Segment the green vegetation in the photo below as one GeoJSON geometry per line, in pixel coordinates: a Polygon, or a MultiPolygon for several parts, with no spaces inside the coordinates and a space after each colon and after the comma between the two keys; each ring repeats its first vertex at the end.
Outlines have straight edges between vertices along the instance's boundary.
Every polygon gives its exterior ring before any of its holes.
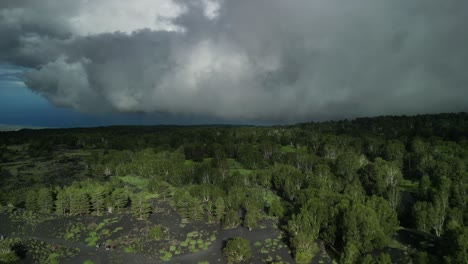
{"type": "Polygon", "coordinates": [[[163,230],[161,225],[158,225],[151,228],[148,234],[148,236],[150,239],[158,241],[162,239],[163,235],[163,230]]]}
{"type": "MultiPolygon", "coordinates": [[[[468,139],[468,114],[461,113],[407,117],[385,117],[268,127],[205,126],[197,127],[119,127],[83,129],[23,130],[15,132],[0,132],[0,174],[2,181],[0,188],[0,213],[19,237],[41,232],[40,228],[58,225],[55,237],[93,247],[103,241],[128,252],[146,252],[166,262],[184,254],[208,250],[220,232],[234,232],[237,227],[255,231],[269,227],[277,229],[281,237],[246,242],[237,238],[229,241],[223,252],[229,262],[244,260],[251,254],[252,261],[282,262],[281,252],[290,251],[289,262],[306,263],[327,253],[333,261],[343,263],[404,262],[467,263],[468,139]],[[394,250],[402,254],[389,254],[394,250]]],[[[28,254],[35,254],[37,263],[54,263],[77,252],[71,249],[46,250],[50,243],[27,242],[28,254]]],[[[12,245],[3,241],[0,245],[0,261],[11,262],[18,256],[12,245]]]]}
{"type": "Polygon", "coordinates": [[[2,240],[4,241],[0,241],[0,262],[5,263],[11,263],[15,262],[20,259],[19,258],[17,254],[13,249],[14,243],[14,241],[10,240],[2,240]]]}
{"type": "Polygon", "coordinates": [[[249,241],[245,239],[238,237],[228,241],[225,248],[223,249],[223,253],[229,263],[237,263],[247,261],[251,256],[251,251],[249,243],[249,241]]]}
{"type": "Polygon", "coordinates": [[[187,233],[186,238],[186,239],[180,243],[180,249],[174,247],[175,251],[176,250],[180,250],[178,251],[187,250],[192,253],[196,253],[200,251],[207,250],[208,248],[212,243],[215,239],[215,235],[209,235],[211,234],[205,231],[194,231],[187,233]]]}

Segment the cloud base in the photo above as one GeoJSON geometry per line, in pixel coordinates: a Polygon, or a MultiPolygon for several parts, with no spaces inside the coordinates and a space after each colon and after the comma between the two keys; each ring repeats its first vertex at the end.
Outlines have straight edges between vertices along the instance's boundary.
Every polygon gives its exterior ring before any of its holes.
{"type": "Polygon", "coordinates": [[[58,1],[6,0],[0,4],[0,61],[31,68],[23,77],[27,86],[54,104],[75,109],[85,113],[134,112],[204,115],[228,119],[250,119],[286,122],[392,114],[403,114],[468,111],[468,38],[465,21],[468,16],[468,2],[456,0],[375,1],[367,0],[342,1],[338,0],[240,0],[232,1],[210,0],[134,0],[58,1]]]}

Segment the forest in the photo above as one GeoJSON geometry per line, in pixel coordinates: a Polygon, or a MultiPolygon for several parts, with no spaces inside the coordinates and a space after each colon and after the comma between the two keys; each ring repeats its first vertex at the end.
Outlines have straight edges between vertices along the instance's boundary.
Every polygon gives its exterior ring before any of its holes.
{"type": "Polygon", "coordinates": [[[0,132],[0,262],[11,263],[306,263],[468,263],[468,113],[404,116],[389,116],[277,126],[241,126],[219,125],[195,126],[120,126],[89,128],[23,130],[0,132]]]}

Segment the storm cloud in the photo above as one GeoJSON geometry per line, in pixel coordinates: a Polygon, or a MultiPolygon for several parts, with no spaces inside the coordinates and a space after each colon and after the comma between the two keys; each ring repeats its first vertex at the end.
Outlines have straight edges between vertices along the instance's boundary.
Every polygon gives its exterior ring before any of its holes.
{"type": "Polygon", "coordinates": [[[466,25],[468,14],[468,1],[460,0],[352,0],[348,1],[338,0],[120,0],[2,0],[0,4],[0,61],[32,69],[22,76],[27,86],[54,104],[89,113],[118,112],[135,112],[203,115],[229,119],[254,119],[276,121],[296,121],[391,114],[405,114],[468,111],[468,33],[466,25]]]}

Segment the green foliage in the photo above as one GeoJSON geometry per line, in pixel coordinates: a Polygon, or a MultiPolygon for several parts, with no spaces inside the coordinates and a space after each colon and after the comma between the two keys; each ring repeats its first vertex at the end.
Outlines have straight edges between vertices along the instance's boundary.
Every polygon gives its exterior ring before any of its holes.
{"type": "Polygon", "coordinates": [[[53,264],[58,264],[60,263],[59,260],[60,255],[57,253],[52,253],[47,257],[46,262],[46,263],[53,264]]]}
{"type": "Polygon", "coordinates": [[[69,211],[70,215],[79,215],[88,214],[90,210],[90,206],[89,197],[86,190],[81,188],[77,186],[72,186],[66,189],[66,193],[68,197],[70,205],[69,207],[69,211]]]}
{"type": "MultiPolygon", "coordinates": [[[[152,202],[158,200],[158,209],[167,210],[165,200],[181,214],[183,228],[195,220],[205,220],[210,224],[221,223],[224,228],[235,228],[242,224],[250,229],[258,226],[266,211],[274,226],[286,231],[292,254],[297,262],[307,262],[315,255],[316,239],[320,239],[337,251],[338,259],[345,263],[360,263],[389,262],[388,255],[380,254],[384,248],[394,246],[393,237],[398,229],[416,229],[439,236],[443,240],[431,254],[420,253],[420,261],[466,263],[466,224],[468,149],[466,138],[468,131],[468,114],[457,114],[403,117],[384,117],[276,127],[234,127],[214,126],[185,128],[175,127],[122,127],[70,130],[22,131],[0,135],[0,171],[2,178],[0,201],[13,223],[21,223],[18,232],[32,231],[48,217],[66,216],[72,220],[86,214],[98,218],[106,213],[127,213],[128,205],[136,219],[147,219],[152,210],[152,202]]],[[[79,225],[83,218],[61,232],[68,239],[93,245],[120,230],[107,224],[79,225]]],[[[205,250],[216,237],[212,234],[204,235],[200,231],[182,241],[167,245],[165,250],[174,255],[205,250]]],[[[146,243],[160,244],[148,240],[162,240],[161,228],[149,226],[136,231],[140,235],[121,238],[125,250],[135,252],[150,250],[146,243]]],[[[47,250],[35,262],[41,263],[57,261],[57,256],[47,250]]],[[[270,255],[277,248],[271,240],[258,247],[261,252],[270,255]]],[[[397,247],[410,257],[417,245],[403,245],[397,247]]],[[[432,244],[432,234],[421,234],[421,245],[432,244]]],[[[158,256],[167,259],[171,257],[164,251],[158,256]]],[[[272,255],[264,261],[276,261],[272,255]]],[[[171,232],[167,238],[176,241],[171,232]]]]}
{"type": "Polygon", "coordinates": [[[130,184],[143,190],[148,186],[148,181],[149,180],[138,177],[132,176],[122,176],[124,177],[119,177],[119,178],[122,182],[130,184]]]}
{"type": "Polygon", "coordinates": [[[233,210],[231,210],[227,212],[225,216],[222,225],[223,223],[223,228],[228,229],[232,229],[237,227],[240,223],[240,219],[238,215],[238,212],[233,210]]]}
{"type": "Polygon", "coordinates": [[[131,198],[131,207],[133,216],[139,220],[144,220],[148,218],[151,212],[151,205],[147,200],[145,196],[145,193],[136,193],[138,194],[134,194],[131,198]]]}
{"type": "Polygon", "coordinates": [[[156,225],[151,228],[148,234],[148,237],[153,240],[158,241],[162,239],[163,235],[163,230],[161,225],[156,225]]]}
{"type": "Polygon", "coordinates": [[[429,209],[430,205],[426,202],[422,202],[420,201],[415,203],[413,207],[413,211],[414,217],[416,221],[416,225],[417,229],[424,232],[428,232],[431,230],[429,218],[430,217],[429,213],[429,209]]]}
{"type": "MultiPolygon", "coordinates": [[[[288,223],[287,229],[293,238],[299,235],[309,237],[309,241],[313,241],[318,238],[320,229],[324,223],[325,218],[327,217],[326,210],[322,202],[316,199],[311,199],[301,208],[299,213],[292,216],[288,223]]],[[[302,239],[299,240],[302,241],[302,239]]]]}
{"type": "Polygon", "coordinates": [[[422,178],[420,179],[418,187],[418,192],[419,196],[423,199],[427,199],[429,197],[431,186],[431,181],[429,176],[427,175],[429,174],[424,174],[422,178]]]}
{"type": "Polygon", "coordinates": [[[13,245],[12,245],[11,241],[7,240],[2,240],[4,241],[0,241],[0,262],[7,263],[11,263],[15,262],[20,259],[19,258],[16,253],[12,248],[13,245]]]}
{"type": "Polygon", "coordinates": [[[93,232],[88,233],[88,237],[85,240],[86,244],[91,247],[96,245],[98,243],[99,237],[97,232],[95,231],[91,231],[93,232]]]}
{"type": "Polygon", "coordinates": [[[223,250],[223,254],[226,258],[229,263],[237,263],[247,261],[251,256],[251,250],[249,241],[245,239],[240,237],[236,237],[228,241],[224,249],[223,250]]]}
{"type": "Polygon", "coordinates": [[[194,202],[193,201],[194,199],[187,190],[183,189],[179,189],[177,190],[176,190],[173,196],[173,204],[174,206],[181,215],[184,218],[189,219],[191,215],[190,210],[191,212],[191,206],[194,202]]]}
{"type": "Polygon", "coordinates": [[[351,243],[347,243],[344,248],[344,252],[341,256],[340,261],[341,264],[351,264],[356,263],[358,258],[359,258],[360,253],[358,248],[354,243],[350,242],[351,243]]]}
{"type": "Polygon", "coordinates": [[[161,257],[160,255],[160,259],[164,261],[168,261],[171,260],[172,256],[173,256],[171,252],[169,251],[163,251],[161,257]]]}
{"type": "Polygon", "coordinates": [[[389,254],[387,253],[382,253],[378,256],[377,261],[377,263],[386,264],[392,264],[392,262],[389,254]]]}
{"type": "Polygon", "coordinates": [[[92,205],[92,208],[96,215],[102,215],[102,214],[104,210],[105,202],[108,194],[108,190],[106,186],[100,185],[95,185],[92,187],[88,187],[89,191],[90,200],[92,205]]]}
{"type": "Polygon", "coordinates": [[[244,226],[248,227],[249,229],[250,230],[257,227],[259,219],[260,220],[262,216],[262,214],[261,209],[252,201],[253,202],[249,203],[245,206],[246,212],[244,218],[244,223],[243,221],[244,226]]]}
{"type": "Polygon", "coordinates": [[[417,264],[429,264],[431,263],[430,258],[427,252],[417,252],[416,256],[413,259],[414,263],[417,264]]]}
{"type": "Polygon", "coordinates": [[[56,193],[55,208],[55,213],[59,215],[65,215],[70,209],[70,195],[68,195],[66,190],[61,188],[57,188],[56,193]]]}
{"type": "Polygon", "coordinates": [[[284,216],[285,210],[280,200],[276,199],[274,199],[268,209],[268,214],[271,216],[278,217],[276,218],[281,218],[284,216]]]}
{"type": "Polygon", "coordinates": [[[298,234],[292,237],[291,241],[291,245],[293,249],[294,254],[294,260],[298,263],[310,263],[312,259],[318,251],[318,247],[315,242],[313,238],[306,233],[300,232],[298,234]]]}
{"type": "Polygon", "coordinates": [[[399,223],[396,212],[391,208],[389,204],[382,198],[377,196],[373,196],[367,199],[366,204],[368,207],[372,208],[377,215],[378,221],[380,223],[382,230],[387,237],[391,237],[399,228],[399,223]]]}
{"type": "Polygon", "coordinates": [[[38,195],[37,190],[33,189],[31,189],[27,191],[25,198],[25,209],[33,211],[38,211],[39,208],[38,203],[38,195]]]}
{"type": "Polygon", "coordinates": [[[217,221],[219,222],[224,218],[225,210],[225,203],[223,198],[221,197],[217,197],[219,198],[216,198],[214,205],[215,208],[214,213],[217,221]]]}
{"type": "Polygon", "coordinates": [[[373,250],[383,248],[388,242],[390,238],[385,232],[384,226],[380,223],[379,216],[373,209],[358,203],[351,202],[350,204],[342,204],[343,208],[343,216],[342,220],[343,226],[343,240],[345,244],[345,249],[348,248],[349,252],[344,254],[350,255],[346,258],[355,259],[359,254],[354,250],[358,248],[358,252],[365,253],[371,252],[373,250]]]}

